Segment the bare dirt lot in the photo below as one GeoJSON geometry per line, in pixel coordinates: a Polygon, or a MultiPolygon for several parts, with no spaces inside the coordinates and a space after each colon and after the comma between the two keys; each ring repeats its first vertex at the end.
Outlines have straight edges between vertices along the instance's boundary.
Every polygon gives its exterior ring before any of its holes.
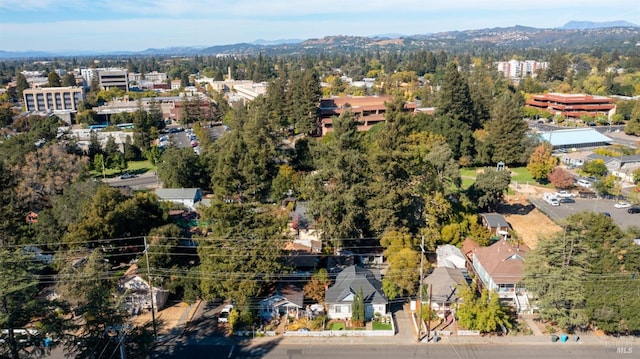
{"type": "MultiPolygon", "coordinates": [[[[186,321],[190,320],[197,307],[197,303],[190,306],[186,302],[181,302],[165,308],[157,313],[156,314],[156,321],[158,324],[158,334],[163,335],[169,334],[171,330],[180,325],[184,325],[186,321]]],[[[136,317],[133,321],[134,324],[141,325],[151,322],[152,318],[150,311],[136,317]]]]}
{"type": "Polygon", "coordinates": [[[519,193],[506,196],[506,203],[498,207],[498,213],[503,214],[508,222],[521,240],[530,248],[536,248],[539,237],[548,237],[561,231],[561,227],[555,223],[526,200],[526,193],[519,193]]]}

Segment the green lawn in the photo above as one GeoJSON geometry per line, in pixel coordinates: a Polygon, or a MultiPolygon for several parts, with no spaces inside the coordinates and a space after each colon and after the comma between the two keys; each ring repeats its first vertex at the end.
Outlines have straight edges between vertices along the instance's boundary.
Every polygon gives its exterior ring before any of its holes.
{"type": "Polygon", "coordinates": [[[345,330],[346,328],[346,327],[345,323],[337,322],[336,323],[332,323],[330,327],[330,330],[345,330]]]}
{"type": "Polygon", "coordinates": [[[392,329],[392,325],[390,324],[383,323],[374,321],[372,324],[372,329],[375,330],[390,330],[392,329]]]}
{"type": "MultiPolygon", "coordinates": [[[[537,184],[537,183],[525,167],[519,167],[515,168],[509,168],[512,173],[511,183],[526,184],[537,184]]],[[[463,189],[468,189],[475,180],[477,173],[477,168],[462,168],[460,172],[462,180],[462,185],[463,189]]]]}
{"type": "MultiPolygon", "coordinates": [[[[127,172],[138,175],[155,170],[151,164],[147,159],[143,161],[129,161],[127,170],[123,171],[122,174],[127,172]]],[[[105,169],[104,175],[108,178],[119,176],[121,172],[115,169],[105,169]]],[[[102,171],[91,171],[92,175],[95,177],[102,177],[103,175],[102,171]]]]}

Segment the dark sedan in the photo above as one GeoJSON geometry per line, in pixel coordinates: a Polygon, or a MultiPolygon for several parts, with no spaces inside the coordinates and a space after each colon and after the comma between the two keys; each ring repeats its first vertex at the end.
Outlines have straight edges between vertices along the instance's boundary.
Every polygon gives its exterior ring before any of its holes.
{"type": "Polygon", "coordinates": [[[628,213],[632,214],[636,213],[640,213],[640,206],[633,206],[627,209],[627,211],[628,213]]]}

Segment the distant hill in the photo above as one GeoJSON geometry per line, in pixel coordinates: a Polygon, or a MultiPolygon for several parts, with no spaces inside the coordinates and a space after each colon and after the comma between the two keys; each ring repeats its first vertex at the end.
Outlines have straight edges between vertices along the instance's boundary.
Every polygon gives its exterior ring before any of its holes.
{"type": "Polygon", "coordinates": [[[269,40],[259,39],[250,43],[250,44],[255,45],[273,45],[290,44],[294,44],[299,43],[305,41],[301,39],[287,39],[269,40]]]}
{"type": "Polygon", "coordinates": [[[572,30],[581,29],[597,29],[601,28],[624,27],[639,27],[638,25],[625,21],[620,20],[618,21],[603,22],[581,21],[570,21],[563,26],[558,29],[572,30]]]}
{"type": "Polygon", "coordinates": [[[152,48],[141,51],[112,51],[107,53],[96,51],[70,51],[48,52],[37,51],[17,52],[0,51],[0,58],[44,58],[78,56],[108,56],[112,55],[141,56],[182,56],[209,55],[220,56],[253,55],[260,53],[267,55],[285,55],[307,53],[312,54],[327,51],[368,51],[373,49],[387,51],[425,49],[432,51],[467,51],[471,48],[497,48],[502,50],[531,48],[542,49],[564,48],[569,50],[574,49],[588,49],[599,45],[604,51],[616,48],[634,47],[640,38],[640,27],[625,21],[604,22],[570,21],[561,28],[546,29],[517,25],[513,26],[471,30],[409,35],[401,35],[392,33],[370,36],[358,36],[342,35],[303,40],[293,39],[269,40],[257,40],[251,43],[242,43],[204,47],[180,47],[152,48]]]}

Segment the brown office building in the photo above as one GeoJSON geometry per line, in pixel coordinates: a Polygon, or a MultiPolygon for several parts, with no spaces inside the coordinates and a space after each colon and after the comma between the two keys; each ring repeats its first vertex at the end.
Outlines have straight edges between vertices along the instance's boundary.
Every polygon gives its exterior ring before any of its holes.
{"type": "MultiPolygon", "coordinates": [[[[333,118],[339,116],[345,111],[350,110],[355,116],[358,126],[358,131],[366,131],[376,124],[385,121],[385,115],[386,109],[385,102],[390,102],[393,100],[391,96],[358,96],[356,97],[347,97],[325,98],[321,99],[319,109],[321,132],[323,136],[332,130],[332,126],[333,118]]],[[[416,112],[416,103],[406,102],[404,108],[405,112],[416,112]]]]}
{"type": "Polygon", "coordinates": [[[572,118],[577,119],[585,115],[594,117],[600,115],[610,118],[615,112],[616,106],[613,99],[607,97],[578,94],[547,93],[549,94],[535,95],[531,99],[526,101],[526,105],[530,107],[539,108],[550,112],[555,115],[559,115],[565,118],[572,118]]]}

